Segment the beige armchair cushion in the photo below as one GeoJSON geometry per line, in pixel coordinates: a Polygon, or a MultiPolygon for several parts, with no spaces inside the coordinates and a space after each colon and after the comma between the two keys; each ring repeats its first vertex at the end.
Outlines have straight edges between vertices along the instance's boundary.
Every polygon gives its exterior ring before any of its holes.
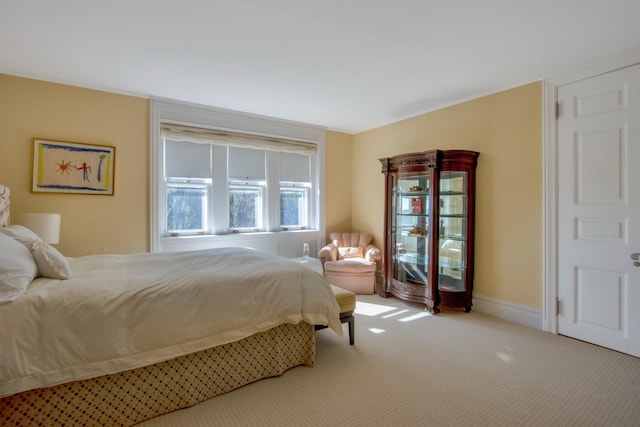
{"type": "Polygon", "coordinates": [[[375,273],[376,269],[376,263],[368,261],[363,258],[348,258],[348,259],[333,261],[328,261],[325,265],[325,272],[328,267],[332,271],[345,273],[346,274],[358,274],[372,272],[370,273],[375,273]]]}
{"type": "Polygon", "coordinates": [[[364,255],[361,247],[338,247],[338,251],[339,259],[356,258],[364,258],[364,255]]]}

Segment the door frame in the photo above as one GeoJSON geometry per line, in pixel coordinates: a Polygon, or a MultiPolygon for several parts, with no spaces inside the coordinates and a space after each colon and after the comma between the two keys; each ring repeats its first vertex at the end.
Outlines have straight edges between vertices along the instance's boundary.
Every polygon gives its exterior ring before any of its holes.
{"type": "Polygon", "coordinates": [[[635,48],[618,53],[587,64],[554,77],[543,80],[543,166],[543,285],[543,321],[542,330],[558,334],[557,308],[558,280],[558,178],[559,169],[556,109],[558,87],[628,67],[633,65],[640,64],[640,48],[635,48]]]}

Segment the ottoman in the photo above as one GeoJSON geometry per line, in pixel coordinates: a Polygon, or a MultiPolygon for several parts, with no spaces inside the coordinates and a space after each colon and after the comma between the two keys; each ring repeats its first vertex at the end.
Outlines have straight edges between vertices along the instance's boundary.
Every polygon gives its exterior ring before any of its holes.
{"type": "MultiPolygon", "coordinates": [[[[355,324],[354,312],[356,304],[356,299],[354,293],[330,284],[335,299],[338,304],[340,313],[340,319],[341,323],[349,323],[349,339],[350,345],[354,345],[354,322],[355,324]]],[[[315,330],[325,329],[328,326],[322,325],[315,325],[315,330]]]]}
{"type": "Polygon", "coordinates": [[[354,345],[354,322],[355,324],[354,312],[356,304],[356,298],[354,293],[345,289],[336,286],[332,284],[330,285],[337,303],[338,303],[340,310],[340,319],[342,323],[349,323],[349,339],[350,345],[354,345]]]}

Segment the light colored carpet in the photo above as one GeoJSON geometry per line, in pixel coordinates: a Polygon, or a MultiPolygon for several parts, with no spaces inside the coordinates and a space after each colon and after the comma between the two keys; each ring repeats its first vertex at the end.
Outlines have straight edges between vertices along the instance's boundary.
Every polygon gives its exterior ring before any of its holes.
{"type": "Polygon", "coordinates": [[[640,426],[640,359],[579,341],[513,324],[473,311],[469,313],[444,311],[433,317],[421,305],[373,295],[358,297],[356,324],[356,346],[349,346],[347,337],[341,338],[328,329],[317,331],[317,367],[295,367],[279,377],[263,380],[189,408],[159,417],[139,425],[146,427],[190,426],[195,427],[224,426],[427,426],[640,426]]]}

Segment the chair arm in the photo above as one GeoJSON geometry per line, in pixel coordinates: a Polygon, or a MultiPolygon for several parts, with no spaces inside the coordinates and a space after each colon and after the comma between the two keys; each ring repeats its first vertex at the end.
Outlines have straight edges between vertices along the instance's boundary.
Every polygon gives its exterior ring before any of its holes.
{"type": "Polygon", "coordinates": [[[338,259],[338,251],[337,247],[334,243],[330,243],[325,246],[319,251],[318,257],[321,261],[322,265],[327,261],[334,261],[338,259]]]}
{"type": "Polygon", "coordinates": [[[365,248],[365,259],[370,262],[374,262],[379,261],[382,259],[382,255],[380,250],[376,247],[370,244],[365,248]]]}

